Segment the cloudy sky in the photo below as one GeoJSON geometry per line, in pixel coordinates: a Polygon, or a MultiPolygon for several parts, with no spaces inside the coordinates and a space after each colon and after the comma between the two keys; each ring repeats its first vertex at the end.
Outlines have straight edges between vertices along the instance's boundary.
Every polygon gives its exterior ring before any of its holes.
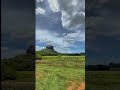
{"type": "Polygon", "coordinates": [[[92,0],[92,3],[91,0],[87,0],[86,3],[86,21],[85,25],[86,27],[85,31],[86,43],[86,55],[87,53],[86,60],[86,64],[107,64],[111,62],[117,63],[120,62],[120,28],[120,11],[119,13],[120,4],[119,6],[120,1],[116,0],[92,0]]]}
{"type": "Polygon", "coordinates": [[[35,40],[35,27],[34,29],[35,25],[34,26],[35,22],[35,8],[34,4],[35,6],[34,0],[2,0],[1,3],[2,3],[1,6],[1,54],[2,58],[7,58],[14,57],[16,55],[25,53],[27,48],[29,47],[29,45],[33,44],[34,46],[35,40]]]}
{"type": "Polygon", "coordinates": [[[59,52],[68,53],[76,53],[85,52],[85,0],[36,0],[36,50],[40,50],[46,47],[46,45],[53,45],[55,50],[59,52]]]}

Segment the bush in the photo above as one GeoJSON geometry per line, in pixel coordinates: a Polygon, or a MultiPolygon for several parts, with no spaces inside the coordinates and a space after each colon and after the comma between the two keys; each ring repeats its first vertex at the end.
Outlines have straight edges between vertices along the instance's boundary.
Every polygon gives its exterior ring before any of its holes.
{"type": "Polygon", "coordinates": [[[44,56],[57,56],[59,53],[55,51],[47,49],[43,49],[41,50],[36,52],[36,54],[44,56]]]}

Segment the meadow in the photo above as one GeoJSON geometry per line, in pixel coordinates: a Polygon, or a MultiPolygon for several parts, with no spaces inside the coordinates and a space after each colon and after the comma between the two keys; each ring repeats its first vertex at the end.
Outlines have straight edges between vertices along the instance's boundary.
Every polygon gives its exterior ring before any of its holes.
{"type": "Polygon", "coordinates": [[[18,55],[12,58],[6,59],[1,60],[1,90],[34,90],[35,88],[35,68],[34,70],[35,61],[32,61],[36,59],[34,59],[34,55],[26,54],[22,54],[24,55],[18,55]]]}
{"type": "Polygon", "coordinates": [[[34,73],[36,72],[33,71],[16,71],[16,77],[18,77],[14,80],[6,80],[1,82],[1,90],[34,90],[35,88],[35,82],[34,77],[35,77],[34,73]]]}
{"type": "Polygon", "coordinates": [[[86,83],[87,81],[86,86],[86,90],[120,90],[120,72],[118,71],[86,71],[86,83]]]}
{"type": "Polygon", "coordinates": [[[85,57],[83,56],[43,56],[42,55],[41,60],[36,60],[36,90],[84,90],[85,84],[84,86],[85,82],[85,57]]]}

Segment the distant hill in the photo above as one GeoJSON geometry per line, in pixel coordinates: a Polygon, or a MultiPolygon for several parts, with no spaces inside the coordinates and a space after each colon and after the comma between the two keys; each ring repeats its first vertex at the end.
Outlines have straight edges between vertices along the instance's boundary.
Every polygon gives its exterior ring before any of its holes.
{"type": "Polygon", "coordinates": [[[46,46],[46,48],[38,51],[36,51],[37,56],[38,55],[45,56],[55,56],[59,55],[70,56],[76,56],[85,55],[85,53],[60,53],[54,50],[54,47],[50,45],[46,46]]]}
{"type": "Polygon", "coordinates": [[[12,58],[6,59],[2,59],[1,62],[1,79],[2,81],[7,80],[14,80],[18,78],[18,76],[16,72],[17,70],[17,72],[20,71],[34,71],[35,69],[35,64],[34,59],[35,61],[35,55],[29,54],[20,54],[22,55],[18,55],[12,58]]]}
{"type": "Polygon", "coordinates": [[[36,54],[38,54],[44,56],[55,56],[59,54],[59,53],[53,50],[47,49],[43,49],[41,50],[36,52],[36,54]]]}

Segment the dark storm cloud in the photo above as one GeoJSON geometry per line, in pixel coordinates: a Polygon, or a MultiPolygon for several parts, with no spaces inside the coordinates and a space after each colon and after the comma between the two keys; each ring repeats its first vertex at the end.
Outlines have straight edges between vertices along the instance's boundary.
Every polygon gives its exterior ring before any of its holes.
{"type": "MultiPolygon", "coordinates": [[[[2,43],[3,41],[2,46],[4,48],[9,48],[5,50],[8,50],[8,55],[9,54],[11,53],[9,52],[13,53],[15,53],[10,56],[14,56],[14,54],[21,53],[23,53],[20,51],[25,51],[25,49],[31,44],[29,43],[34,43],[34,29],[35,27],[34,22],[35,18],[34,20],[35,15],[34,10],[35,12],[34,8],[35,8],[34,4],[34,0],[2,0],[1,9],[1,23],[2,43]]],[[[7,53],[4,53],[4,50],[3,53],[4,54],[6,54],[7,54],[7,53]]]]}
{"type": "Polygon", "coordinates": [[[11,9],[21,10],[25,9],[30,11],[34,9],[33,6],[34,8],[34,0],[2,0],[1,3],[2,3],[1,6],[2,8],[6,8],[11,9]]]}
{"type": "Polygon", "coordinates": [[[111,62],[118,62],[119,59],[117,58],[120,58],[119,54],[120,48],[119,49],[120,43],[119,39],[120,33],[119,28],[120,30],[119,22],[119,18],[120,12],[118,12],[118,8],[119,6],[118,1],[108,0],[102,0],[106,2],[102,3],[99,3],[99,1],[95,0],[96,1],[92,4],[91,9],[90,7],[87,14],[86,12],[86,52],[88,56],[87,63],[90,64],[107,64],[111,62]],[[115,58],[112,58],[113,57],[115,58]]]}

